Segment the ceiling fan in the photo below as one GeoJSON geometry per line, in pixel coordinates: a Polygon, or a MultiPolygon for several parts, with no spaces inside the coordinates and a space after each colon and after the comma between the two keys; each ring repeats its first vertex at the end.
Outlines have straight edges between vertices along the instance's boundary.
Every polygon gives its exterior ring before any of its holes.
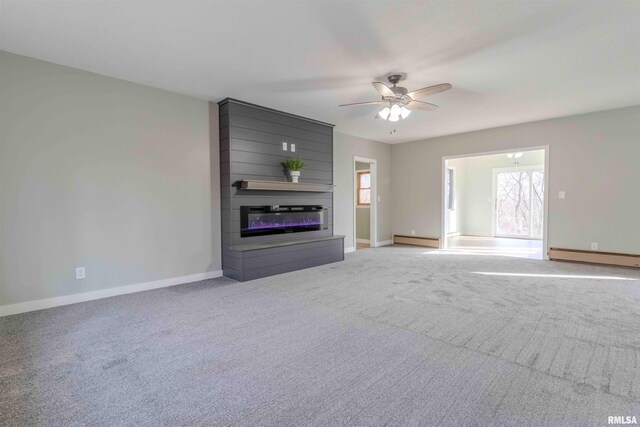
{"type": "Polygon", "coordinates": [[[410,92],[404,87],[397,86],[397,83],[404,79],[406,75],[400,74],[392,74],[386,77],[393,86],[390,87],[381,82],[372,82],[373,87],[381,94],[381,100],[346,104],[339,105],[341,107],[348,106],[371,105],[385,105],[375,116],[381,118],[393,122],[407,118],[413,109],[426,110],[434,110],[439,107],[433,104],[417,100],[416,98],[430,96],[451,89],[453,85],[445,83],[427,87],[410,92]]]}

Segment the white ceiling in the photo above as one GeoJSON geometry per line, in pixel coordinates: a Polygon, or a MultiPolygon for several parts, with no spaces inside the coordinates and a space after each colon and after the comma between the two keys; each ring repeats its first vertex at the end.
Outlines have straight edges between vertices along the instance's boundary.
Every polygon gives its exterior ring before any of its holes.
{"type": "Polygon", "coordinates": [[[228,96],[336,124],[339,131],[384,142],[395,143],[542,119],[640,104],[640,1],[423,1],[370,1],[366,2],[296,1],[0,1],[0,49],[61,64],[216,101],[228,96]],[[395,70],[408,74],[405,84],[410,90],[449,81],[455,89],[426,99],[441,106],[436,112],[414,112],[407,120],[394,124],[374,119],[375,106],[339,108],[338,104],[379,99],[369,83],[395,70]]]}

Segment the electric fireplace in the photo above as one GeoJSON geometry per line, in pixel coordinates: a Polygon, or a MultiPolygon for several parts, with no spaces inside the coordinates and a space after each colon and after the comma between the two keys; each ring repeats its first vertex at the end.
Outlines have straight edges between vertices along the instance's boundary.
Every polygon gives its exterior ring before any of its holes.
{"type": "Polygon", "coordinates": [[[320,230],[328,228],[327,219],[327,209],[320,205],[309,205],[287,206],[274,205],[272,206],[242,206],[240,210],[241,220],[241,237],[246,237],[288,233],[293,233],[320,230]]]}

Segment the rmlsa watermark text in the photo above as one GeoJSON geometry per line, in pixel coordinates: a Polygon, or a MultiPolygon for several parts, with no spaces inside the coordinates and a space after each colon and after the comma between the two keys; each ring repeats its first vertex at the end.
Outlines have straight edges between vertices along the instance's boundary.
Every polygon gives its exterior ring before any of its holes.
{"type": "Polygon", "coordinates": [[[608,424],[613,425],[633,425],[637,424],[637,421],[635,416],[608,416],[608,424]]]}

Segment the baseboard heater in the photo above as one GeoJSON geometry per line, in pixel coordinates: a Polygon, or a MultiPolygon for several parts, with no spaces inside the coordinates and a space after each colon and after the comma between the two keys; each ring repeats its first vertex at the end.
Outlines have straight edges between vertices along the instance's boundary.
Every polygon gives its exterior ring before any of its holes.
{"type": "Polygon", "coordinates": [[[422,237],[414,236],[394,235],[394,244],[402,244],[435,248],[440,248],[440,239],[436,238],[422,237]]]}
{"type": "Polygon", "coordinates": [[[562,261],[567,261],[611,265],[640,268],[640,255],[593,251],[555,248],[550,248],[548,252],[549,257],[551,260],[562,261]]]}

